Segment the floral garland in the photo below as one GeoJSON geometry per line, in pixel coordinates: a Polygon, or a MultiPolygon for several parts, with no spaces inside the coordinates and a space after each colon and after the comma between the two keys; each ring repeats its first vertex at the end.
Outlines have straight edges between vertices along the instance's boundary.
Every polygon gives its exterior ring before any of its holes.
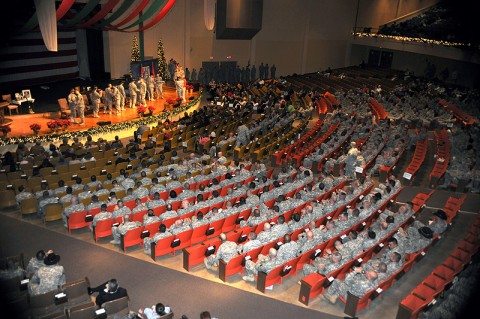
{"type": "Polygon", "coordinates": [[[1,140],[0,141],[0,146],[4,146],[12,144],[25,143],[34,143],[38,141],[43,142],[52,142],[56,140],[61,140],[65,138],[84,137],[91,135],[103,134],[110,133],[114,131],[119,131],[132,128],[135,128],[142,125],[147,125],[165,120],[170,116],[185,112],[198,103],[202,96],[202,92],[201,91],[197,98],[182,106],[180,106],[171,111],[165,112],[160,114],[142,118],[137,120],[133,120],[119,123],[96,127],[93,127],[83,131],[67,132],[60,134],[50,134],[39,136],[27,136],[13,137],[1,140]]]}
{"type": "Polygon", "coordinates": [[[444,40],[434,40],[425,38],[398,36],[381,34],[361,32],[353,32],[352,35],[360,37],[380,38],[396,40],[396,41],[409,42],[427,43],[431,45],[439,45],[451,47],[472,47],[478,49],[479,45],[468,43],[455,42],[451,42],[444,40]]]}

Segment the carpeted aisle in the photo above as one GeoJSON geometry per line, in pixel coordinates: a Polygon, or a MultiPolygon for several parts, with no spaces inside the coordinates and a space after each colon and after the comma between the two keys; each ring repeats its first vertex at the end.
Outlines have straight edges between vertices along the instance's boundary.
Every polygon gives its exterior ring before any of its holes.
{"type": "Polygon", "coordinates": [[[105,249],[94,244],[66,236],[42,227],[19,221],[13,218],[0,214],[0,256],[9,256],[24,252],[26,262],[40,249],[53,249],[62,257],[60,262],[65,268],[67,282],[87,276],[92,285],[97,285],[113,277],[117,278],[121,286],[127,288],[130,298],[130,309],[135,310],[161,302],[172,307],[176,318],[180,318],[184,314],[190,318],[198,318],[200,312],[207,309],[216,317],[221,319],[250,318],[340,318],[335,316],[321,313],[299,306],[286,303],[192,276],[132,257],[126,254],[105,249]]]}

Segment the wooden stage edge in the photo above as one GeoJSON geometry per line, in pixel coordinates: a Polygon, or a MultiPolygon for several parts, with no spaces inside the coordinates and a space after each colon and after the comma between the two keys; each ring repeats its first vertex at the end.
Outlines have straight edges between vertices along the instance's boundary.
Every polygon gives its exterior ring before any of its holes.
{"type": "MultiPolygon", "coordinates": [[[[42,126],[38,136],[43,136],[51,134],[46,122],[61,118],[60,117],[60,112],[47,112],[45,113],[40,113],[20,115],[5,116],[6,119],[11,119],[12,121],[10,127],[12,131],[8,133],[8,137],[33,136],[34,134],[29,125],[36,123],[42,126]]],[[[68,130],[70,132],[86,130],[93,127],[98,127],[98,122],[110,121],[113,124],[139,119],[136,108],[130,108],[126,104],[126,109],[118,115],[112,112],[114,114],[104,114],[102,108],[100,111],[99,118],[93,118],[93,114],[89,114],[85,116],[85,125],[71,124],[68,130]]],[[[164,99],[158,99],[154,101],[147,101],[147,107],[153,105],[155,108],[154,115],[160,114],[165,108],[165,100],[169,98],[177,98],[176,90],[168,88],[166,91],[164,88],[164,99]]],[[[186,93],[187,103],[192,95],[195,99],[200,93],[196,91],[191,94],[186,93]]],[[[189,112],[194,110],[192,108],[189,112]]],[[[172,119],[177,120],[177,118],[172,119]]]]}

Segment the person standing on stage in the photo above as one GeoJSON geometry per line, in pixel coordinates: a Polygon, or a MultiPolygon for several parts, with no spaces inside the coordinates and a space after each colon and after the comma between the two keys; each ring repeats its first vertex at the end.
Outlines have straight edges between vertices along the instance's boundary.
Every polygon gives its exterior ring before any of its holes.
{"type": "Polygon", "coordinates": [[[138,81],[138,85],[139,89],[140,97],[139,101],[140,105],[146,105],[146,101],[145,99],[147,88],[145,80],[142,78],[141,77],[138,81]]]}
{"type": "Polygon", "coordinates": [[[182,67],[178,64],[177,63],[177,68],[175,74],[175,81],[177,92],[179,98],[182,98],[182,102],[186,102],[185,95],[185,89],[186,91],[185,84],[185,75],[182,67]]]}
{"type": "Polygon", "coordinates": [[[85,111],[85,105],[84,100],[82,95],[79,91],[75,91],[76,97],[76,103],[77,115],[80,117],[81,121],[79,124],[80,125],[85,125],[85,119],[84,115],[85,111]]]}
{"type": "Polygon", "coordinates": [[[113,85],[112,90],[113,90],[112,107],[115,107],[116,116],[121,114],[120,101],[120,93],[117,87],[113,85]]]}
{"type": "Polygon", "coordinates": [[[152,76],[147,77],[147,93],[148,99],[149,101],[153,101],[155,100],[153,95],[155,86],[155,80],[153,75],[150,75],[152,76]]]}
{"type": "Polygon", "coordinates": [[[92,92],[91,96],[93,107],[93,117],[95,118],[99,118],[99,107],[101,99],[102,94],[100,89],[96,86],[94,86],[94,90],[92,92]]]}
{"type": "Polygon", "coordinates": [[[75,93],[75,89],[72,88],[69,95],[67,99],[69,107],[71,112],[70,116],[71,122],[76,124],[76,107],[77,101],[76,103],[77,97],[75,93]]]}
{"type": "Polygon", "coordinates": [[[112,112],[112,106],[114,95],[112,84],[108,84],[107,88],[105,90],[105,106],[104,113],[107,113],[107,108],[110,115],[112,112]]]}
{"type": "Polygon", "coordinates": [[[125,103],[126,95],[124,86],[124,82],[122,80],[118,86],[117,84],[117,88],[119,92],[120,99],[119,101],[119,105],[121,110],[125,110],[125,103]]]}
{"type": "Polygon", "coordinates": [[[155,79],[155,83],[156,89],[155,87],[157,94],[157,98],[163,99],[163,85],[165,82],[160,75],[160,74],[157,73],[157,75],[155,79]]]}
{"type": "Polygon", "coordinates": [[[132,80],[129,85],[130,103],[130,105],[129,103],[130,108],[136,108],[137,97],[137,93],[139,93],[139,90],[135,82],[135,80],[132,80]]]}

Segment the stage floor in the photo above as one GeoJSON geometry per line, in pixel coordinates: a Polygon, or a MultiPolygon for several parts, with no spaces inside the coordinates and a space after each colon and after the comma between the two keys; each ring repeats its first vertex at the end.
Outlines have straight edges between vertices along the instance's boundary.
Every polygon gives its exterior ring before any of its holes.
{"type": "MultiPolygon", "coordinates": [[[[30,125],[34,123],[40,124],[41,128],[39,135],[46,135],[50,134],[50,130],[47,125],[47,122],[60,118],[60,112],[43,112],[45,113],[25,114],[16,115],[12,112],[12,116],[6,115],[5,117],[12,120],[11,131],[7,137],[33,136],[34,132],[30,129],[30,125]]],[[[99,118],[93,118],[93,114],[89,114],[85,116],[85,125],[73,124],[68,128],[69,132],[86,130],[87,129],[98,126],[97,122],[109,121],[113,124],[121,122],[124,122],[139,118],[136,108],[127,108],[120,115],[112,114],[104,114],[102,108],[100,111],[99,118]]],[[[161,113],[165,108],[165,100],[169,98],[175,99],[177,96],[176,89],[164,86],[164,99],[158,99],[155,101],[147,101],[147,107],[153,105],[155,108],[154,115],[161,113]]],[[[200,92],[195,91],[191,94],[186,94],[187,102],[192,95],[195,99],[200,92]]]]}

